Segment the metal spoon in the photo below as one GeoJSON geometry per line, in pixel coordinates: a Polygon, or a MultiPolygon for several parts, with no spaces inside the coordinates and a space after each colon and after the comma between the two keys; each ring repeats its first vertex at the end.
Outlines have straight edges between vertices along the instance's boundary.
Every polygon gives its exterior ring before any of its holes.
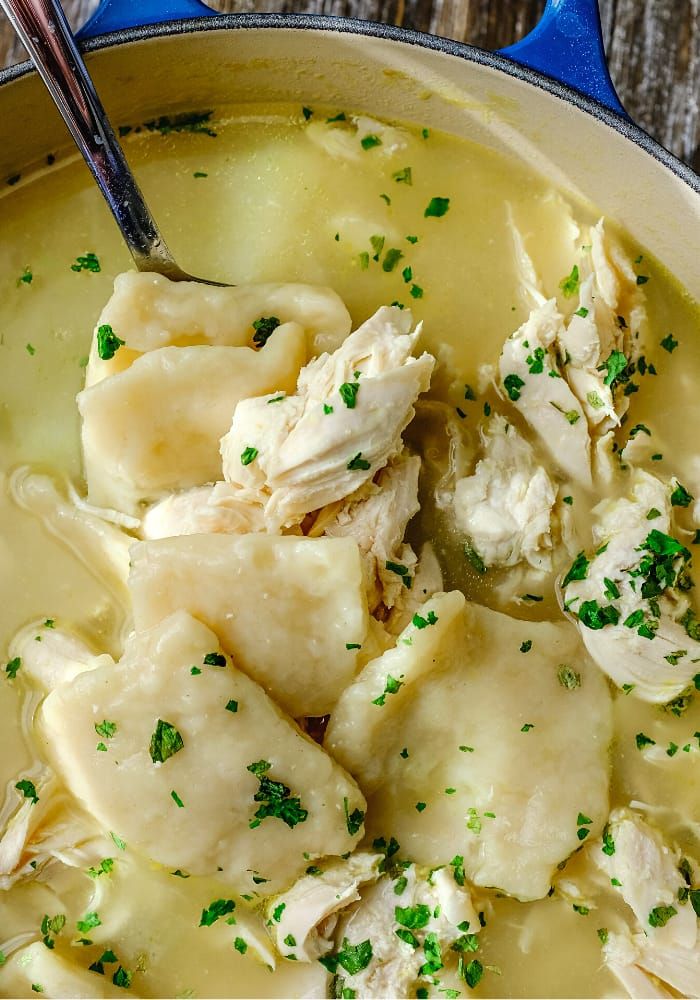
{"type": "Polygon", "coordinates": [[[174,260],[146,204],[140,189],[132,173],[79,52],[59,0],[0,0],[0,5],[28,51],[32,62],[39,73],[95,179],[108,205],[139,271],[159,273],[175,281],[196,281],[214,285],[220,284],[195,277],[183,271],[174,260]]]}

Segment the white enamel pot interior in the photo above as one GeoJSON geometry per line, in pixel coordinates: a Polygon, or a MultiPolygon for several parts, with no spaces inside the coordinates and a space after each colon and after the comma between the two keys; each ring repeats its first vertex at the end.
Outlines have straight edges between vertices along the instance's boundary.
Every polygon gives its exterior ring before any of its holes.
{"type": "MultiPolygon", "coordinates": [[[[700,184],[696,176],[632,124],[566,88],[489,53],[447,41],[383,26],[335,18],[239,15],[198,19],[115,33],[88,43],[86,61],[114,124],[138,122],[156,114],[215,108],[228,103],[280,101],[328,105],[437,128],[523,159],[565,193],[593,204],[598,211],[616,220],[674,274],[696,300],[700,300],[700,184]]],[[[0,176],[8,176],[43,161],[48,151],[68,146],[67,134],[36,75],[21,67],[3,75],[0,90],[0,176]]]]}

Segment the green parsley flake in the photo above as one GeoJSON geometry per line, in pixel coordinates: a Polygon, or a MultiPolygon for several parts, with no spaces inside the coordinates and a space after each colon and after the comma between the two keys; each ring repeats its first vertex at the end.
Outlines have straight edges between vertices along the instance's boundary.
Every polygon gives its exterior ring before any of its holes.
{"type": "Polygon", "coordinates": [[[95,911],[90,911],[85,914],[82,920],[77,921],[76,925],[77,929],[80,933],[85,934],[97,927],[101,925],[101,920],[98,913],[95,911]]]}
{"type": "Polygon", "coordinates": [[[25,267],[23,273],[17,280],[17,286],[24,284],[28,285],[32,283],[33,279],[33,273],[29,267],[25,267]]]}
{"type": "Polygon", "coordinates": [[[657,509],[653,507],[649,511],[646,516],[646,518],[648,521],[656,519],[662,516],[662,512],[657,509]]]}
{"type": "Polygon", "coordinates": [[[286,908],[286,903],[282,902],[277,905],[274,909],[272,915],[274,922],[279,923],[281,919],[283,913],[286,908]]]}
{"type": "Polygon", "coordinates": [[[350,835],[353,836],[358,833],[362,826],[365,818],[365,813],[358,808],[354,809],[352,813],[349,813],[348,798],[344,797],[343,801],[346,824],[347,829],[350,835]]]}
{"type": "Polygon", "coordinates": [[[125,341],[118,337],[109,324],[103,324],[98,327],[97,334],[97,346],[100,359],[105,360],[111,360],[114,356],[120,347],[125,345],[125,341]]]}
{"type": "Polygon", "coordinates": [[[313,110],[306,106],[302,106],[302,113],[305,120],[307,121],[311,118],[313,114],[313,110]]]}
{"type": "Polygon", "coordinates": [[[177,729],[169,722],[158,719],[155,730],[150,741],[149,750],[151,758],[154,763],[163,763],[172,756],[183,748],[184,744],[181,736],[177,729]]]}
{"type": "Polygon", "coordinates": [[[95,731],[98,735],[108,739],[113,737],[117,731],[117,723],[110,721],[104,720],[100,723],[95,723],[94,725],[95,731]]]}
{"type": "Polygon", "coordinates": [[[463,856],[457,855],[448,863],[453,869],[453,876],[456,883],[461,886],[464,886],[466,878],[465,873],[463,856]]]}
{"type": "Polygon", "coordinates": [[[208,173],[201,171],[196,171],[192,174],[195,179],[208,177],[208,173]]]}
{"type": "Polygon", "coordinates": [[[238,713],[238,701],[231,699],[226,703],[225,710],[226,710],[234,714],[238,713]]]}
{"type": "Polygon", "coordinates": [[[110,858],[105,858],[100,862],[99,866],[92,866],[87,869],[87,875],[95,880],[104,874],[109,874],[112,872],[114,865],[114,859],[110,858]]]}
{"type": "Polygon", "coordinates": [[[670,332],[660,343],[661,347],[665,349],[668,353],[672,353],[679,345],[679,342],[673,338],[673,336],[670,332]]]}
{"type": "Polygon", "coordinates": [[[512,373],[506,376],[503,382],[506,391],[510,400],[515,402],[519,400],[521,395],[520,390],[524,387],[525,383],[524,380],[517,375],[512,373]]]}
{"type": "Polygon", "coordinates": [[[575,311],[574,315],[583,318],[587,318],[589,314],[589,310],[585,307],[581,306],[578,310],[575,311]]]}
{"type": "Polygon", "coordinates": [[[184,803],[176,791],[172,790],[170,794],[173,800],[178,808],[184,808],[184,803]]]}
{"type": "Polygon", "coordinates": [[[18,655],[8,662],[5,667],[5,671],[8,679],[14,680],[16,678],[17,674],[21,667],[21,659],[18,655]]]}
{"type": "Polygon", "coordinates": [[[434,217],[439,218],[444,216],[449,209],[450,199],[442,197],[432,197],[424,212],[424,218],[434,217]]]}
{"type": "Polygon", "coordinates": [[[225,656],[217,652],[210,652],[205,655],[203,659],[203,664],[208,666],[225,667],[226,665],[226,660],[225,656]]]}
{"type": "Polygon", "coordinates": [[[343,401],[348,409],[354,409],[356,406],[357,395],[360,387],[358,382],[352,383],[347,382],[342,384],[341,384],[338,391],[343,401]]]}
{"type": "Polygon", "coordinates": [[[525,723],[522,727],[520,731],[523,733],[526,733],[535,728],[535,725],[531,723],[525,723]]]}
{"type": "Polygon", "coordinates": [[[397,264],[403,257],[403,252],[395,248],[387,250],[382,263],[382,268],[384,272],[389,272],[393,271],[397,264]]]}
{"type": "Polygon", "coordinates": [[[532,648],[532,640],[529,639],[522,642],[520,646],[520,653],[528,653],[532,648]]]}
{"type": "Polygon", "coordinates": [[[429,611],[427,615],[423,618],[416,612],[411,620],[411,624],[418,629],[423,629],[428,627],[428,625],[435,625],[439,620],[434,611],[429,611]]]}
{"type": "Polygon", "coordinates": [[[266,344],[273,333],[281,324],[280,320],[275,316],[261,317],[252,323],[254,331],[253,342],[258,348],[262,349],[266,344]]]}
{"type": "Polygon", "coordinates": [[[602,837],[603,843],[601,851],[608,856],[614,855],[616,850],[614,841],[609,829],[607,823],[604,828],[602,837]]]}
{"type": "Polygon", "coordinates": [[[645,734],[640,732],[641,733],[636,734],[635,741],[637,749],[640,750],[647,746],[651,746],[656,745],[656,741],[645,734]]]}
{"type": "Polygon", "coordinates": [[[600,370],[605,369],[607,373],[604,380],[604,384],[612,387],[619,379],[622,374],[628,366],[628,360],[622,352],[614,350],[600,368],[600,370]]]}
{"type": "Polygon", "coordinates": [[[371,463],[362,458],[362,453],[358,452],[348,463],[346,468],[350,471],[368,471],[371,467],[371,463]]]}
{"type": "Polygon", "coordinates": [[[236,906],[234,900],[230,899],[216,899],[207,908],[202,911],[200,921],[198,926],[211,926],[220,918],[233,912],[236,906]]]}
{"type": "Polygon", "coordinates": [[[458,972],[470,989],[475,989],[483,977],[483,965],[477,958],[470,961],[465,965],[461,956],[458,963],[458,972]]]}
{"type": "Polygon", "coordinates": [[[396,906],[394,913],[396,922],[402,926],[412,930],[422,929],[426,927],[431,917],[431,912],[428,906],[421,903],[419,903],[412,907],[403,908],[396,906]]]}
{"type": "Polygon", "coordinates": [[[36,354],[36,350],[32,344],[31,343],[27,343],[26,345],[26,349],[27,353],[31,356],[33,356],[36,354]]]}
{"type": "Polygon", "coordinates": [[[32,804],[36,804],[39,800],[34,783],[27,779],[22,779],[15,784],[15,789],[21,792],[24,798],[32,800],[32,804]]]}
{"type": "Polygon", "coordinates": [[[384,247],[385,241],[385,237],[380,235],[372,235],[370,238],[370,243],[374,252],[373,259],[377,263],[384,247]]]}
{"type": "Polygon", "coordinates": [[[377,134],[368,134],[361,139],[360,143],[363,149],[366,150],[382,145],[382,140],[377,134]]]}
{"type": "Polygon", "coordinates": [[[412,171],[411,167],[406,167],[393,173],[391,178],[398,183],[404,183],[410,186],[412,185],[412,171]]]}
{"type": "Polygon", "coordinates": [[[619,611],[612,605],[602,607],[595,601],[588,601],[582,603],[577,613],[581,623],[592,630],[600,630],[610,624],[617,625],[619,621],[620,615],[619,611]]]}
{"type": "Polygon", "coordinates": [[[586,557],[583,551],[578,554],[564,578],[562,582],[562,588],[564,588],[573,581],[586,580],[590,562],[586,557]]]}
{"type": "Polygon", "coordinates": [[[259,453],[257,448],[248,445],[241,454],[240,458],[242,466],[247,466],[255,460],[259,453]]]}
{"type": "Polygon", "coordinates": [[[415,804],[415,808],[419,813],[424,811],[427,807],[427,803],[422,801],[420,801],[415,804]]]}
{"type": "Polygon", "coordinates": [[[525,359],[528,366],[529,373],[534,375],[543,373],[544,367],[545,352],[543,347],[537,347],[532,354],[525,359]]]}
{"type": "Polygon", "coordinates": [[[672,506],[687,508],[694,499],[694,498],[685,488],[685,487],[676,480],[676,484],[670,498],[672,506]]]}
{"type": "Polygon", "coordinates": [[[120,850],[125,851],[127,846],[125,841],[116,834],[110,830],[110,836],[113,841],[115,845],[120,850]]]}
{"type": "Polygon", "coordinates": [[[482,558],[470,541],[464,542],[464,553],[469,562],[477,573],[482,576],[486,574],[487,570],[487,567],[482,558]]]}
{"type": "Polygon", "coordinates": [[[424,291],[422,287],[416,284],[412,284],[410,288],[410,294],[414,299],[418,299],[423,297],[424,291]]]}
{"type": "Polygon", "coordinates": [[[388,674],[382,694],[372,701],[372,704],[379,706],[384,706],[387,695],[393,695],[397,693],[403,685],[403,681],[400,679],[398,680],[388,674]]]}
{"type": "Polygon", "coordinates": [[[590,406],[594,409],[602,409],[605,405],[604,401],[601,398],[597,391],[592,391],[587,394],[587,400],[590,406]]]}
{"type": "Polygon", "coordinates": [[[306,820],[309,812],[301,806],[300,798],[292,796],[289,788],[281,782],[276,781],[268,777],[266,772],[273,766],[268,761],[260,760],[247,766],[247,770],[254,774],[259,779],[259,789],[253,797],[255,802],[261,803],[249,824],[250,829],[254,829],[260,826],[263,820],[267,818],[278,818],[291,828],[306,820]]]}
{"type": "Polygon", "coordinates": [[[362,648],[361,644],[357,643],[346,643],[345,646],[346,650],[358,650],[362,648]]]}
{"type": "Polygon", "coordinates": [[[571,496],[566,496],[562,498],[563,503],[565,503],[570,506],[572,506],[574,502],[574,498],[571,496]]]}
{"type": "Polygon", "coordinates": [[[570,274],[561,281],[559,286],[565,298],[571,298],[578,292],[580,285],[580,274],[578,266],[574,265],[570,274]]]}
{"type": "Polygon", "coordinates": [[[84,270],[95,273],[99,273],[101,270],[100,262],[95,254],[91,252],[88,252],[84,255],[78,256],[75,263],[70,266],[72,271],[79,272],[84,270]]]}
{"type": "Polygon", "coordinates": [[[369,254],[367,251],[363,251],[358,254],[358,262],[361,270],[367,270],[369,266],[369,254]]]}
{"type": "Polygon", "coordinates": [[[581,686],[581,675],[572,668],[566,664],[562,664],[558,667],[557,676],[560,684],[565,688],[569,690],[574,690],[581,686]]]}
{"type": "Polygon", "coordinates": [[[412,585],[412,579],[409,568],[404,565],[392,562],[393,561],[386,561],[385,566],[386,570],[395,574],[401,577],[403,582],[407,589],[410,589],[412,585]]]}
{"type": "Polygon", "coordinates": [[[677,915],[677,909],[669,904],[668,906],[658,906],[653,908],[650,912],[648,918],[649,925],[654,928],[664,927],[673,916],[677,915]]]}
{"type": "Polygon", "coordinates": [[[638,275],[637,274],[636,283],[639,286],[645,285],[650,280],[648,276],[638,275]]]}
{"type": "Polygon", "coordinates": [[[41,923],[41,931],[43,943],[49,950],[53,950],[55,946],[54,938],[63,930],[67,919],[63,913],[52,917],[45,913],[41,923]]]}

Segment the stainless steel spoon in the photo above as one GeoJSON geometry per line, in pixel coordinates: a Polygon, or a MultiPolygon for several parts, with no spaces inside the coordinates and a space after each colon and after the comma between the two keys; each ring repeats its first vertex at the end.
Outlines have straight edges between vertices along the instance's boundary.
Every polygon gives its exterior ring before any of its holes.
{"type": "Polygon", "coordinates": [[[140,191],[79,52],[59,0],[0,0],[0,4],[23,43],[94,177],[108,205],[139,271],[156,272],[176,281],[186,280],[215,285],[219,283],[195,277],[183,271],[174,260],[140,191]]]}

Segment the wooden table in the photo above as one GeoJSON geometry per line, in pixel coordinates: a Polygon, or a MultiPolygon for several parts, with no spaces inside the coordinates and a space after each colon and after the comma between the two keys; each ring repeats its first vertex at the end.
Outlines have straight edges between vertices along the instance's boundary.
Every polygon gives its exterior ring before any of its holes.
{"type": "MultiPolygon", "coordinates": [[[[624,105],[635,120],[674,153],[700,171],[700,0],[600,0],[602,21],[612,75],[624,105]]],[[[392,23],[458,39],[486,48],[497,48],[515,41],[534,26],[544,7],[545,0],[280,0],[209,0],[211,6],[222,11],[287,11],[344,15],[392,23]]],[[[18,62],[24,56],[6,21],[0,14],[0,65],[18,62]]],[[[73,25],[82,24],[98,5],[98,0],[62,0],[73,25]]]]}

